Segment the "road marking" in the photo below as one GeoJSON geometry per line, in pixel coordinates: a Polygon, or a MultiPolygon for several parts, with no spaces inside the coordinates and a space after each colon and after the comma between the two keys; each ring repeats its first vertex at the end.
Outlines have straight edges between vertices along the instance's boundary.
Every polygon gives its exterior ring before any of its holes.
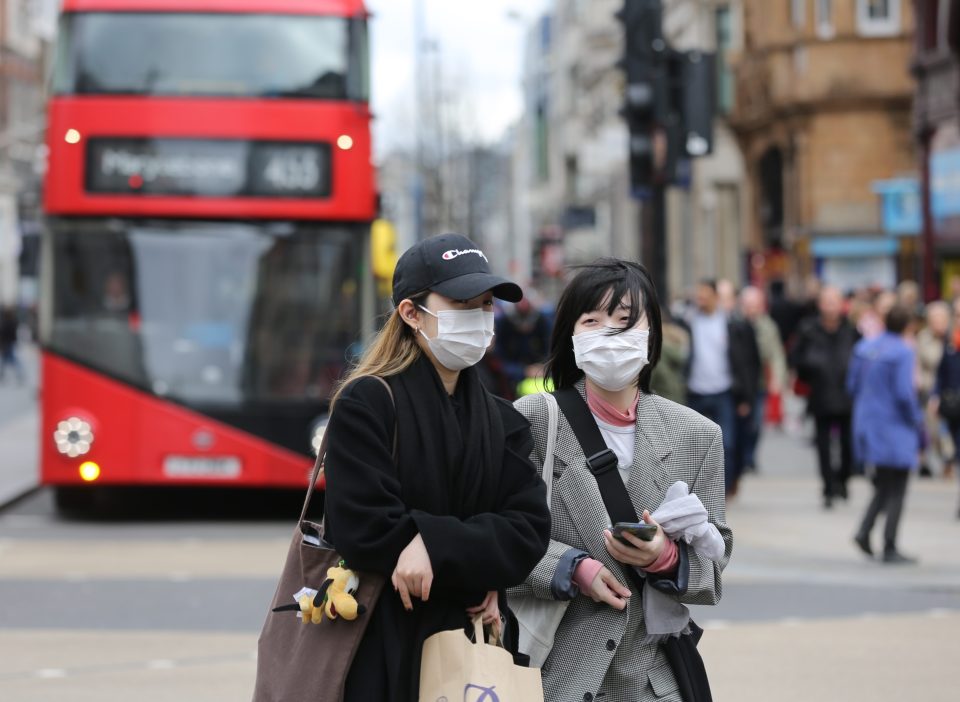
{"type": "Polygon", "coordinates": [[[928,611],[927,614],[932,618],[945,618],[953,615],[957,613],[957,610],[953,610],[941,608],[936,608],[928,611]]]}
{"type": "Polygon", "coordinates": [[[177,664],[175,661],[167,659],[156,659],[148,662],[146,668],[153,670],[168,670],[176,668],[177,664]]]}
{"type": "Polygon", "coordinates": [[[54,679],[65,678],[67,675],[67,671],[63,669],[41,669],[34,672],[34,677],[45,679],[54,679]]]}
{"type": "Polygon", "coordinates": [[[720,630],[730,628],[732,624],[729,620],[706,620],[702,626],[703,629],[708,630],[720,630]]]}
{"type": "Polygon", "coordinates": [[[48,525],[50,522],[49,518],[43,515],[26,515],[11,514],[3,516],[1,521],[7,526],[15,528],[27,528],[48,525]]]}
{"type": "Polygon", "coordinates": [[[805,620],[795,617],[789,617],[781,619],[778,623],[782,626],[793,627],[800,626],[805,623],[805,620]]]}
{"type": "Polygon", "coordinates": [[[183,571],[178,571],[169,573],[168,578],[171,582],[180,583],[185,583],[189,582],[193,580],[193,576],[191,573],[183,571]]]}
{"type": "Polygon", "coordinates": [[[65,574],[64,578],[66,581],[76,583],[90,581],[90,576],[86,573],[73,571],[75,572],[69,572],[65,574]]]}

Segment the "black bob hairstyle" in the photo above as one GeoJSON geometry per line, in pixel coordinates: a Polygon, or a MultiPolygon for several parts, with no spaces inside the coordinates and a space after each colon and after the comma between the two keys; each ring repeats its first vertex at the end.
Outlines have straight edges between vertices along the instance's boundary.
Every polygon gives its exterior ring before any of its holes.
{"type": "Polygon", "coordinates": [[[577,272],[561,295],[557,306],[556,315],[545,372],[557,390],[572,386],[585,375],[576,365],[572,341],[575,324],[582,314],[597,310],[605,303],[607,312],[612,315],[625,297],[630,305],[629,321],[623,331],[632,329],[646,312],[650,330],[648,353],[648,363],[639,373],[638,384],[641,391],[649,394],[652,373],[660,358],[662,346],[662,324],[660,307],[652,277],[642,264],[611,258],[601,258],[592,263],[574,268],[577,272]]]}

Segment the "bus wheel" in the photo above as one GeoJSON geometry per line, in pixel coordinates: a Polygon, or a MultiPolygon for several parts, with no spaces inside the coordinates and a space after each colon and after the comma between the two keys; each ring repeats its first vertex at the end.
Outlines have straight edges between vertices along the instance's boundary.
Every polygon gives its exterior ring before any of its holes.
{"type": "Polygon", "coordinates": [[[96,507],[102,503],[102,495],[99,489],[87,486],[59,486],[54,489],[55,506],[58,512],[62,514],[75,514],[90,513],[94,511],[96,507]]]}

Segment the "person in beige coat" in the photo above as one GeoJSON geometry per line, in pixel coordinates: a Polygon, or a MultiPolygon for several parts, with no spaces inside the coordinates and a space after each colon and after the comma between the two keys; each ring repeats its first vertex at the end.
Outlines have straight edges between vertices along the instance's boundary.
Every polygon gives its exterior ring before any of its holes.
{"type": "MultiPolygon", "coordinates": [[[[569,602],[542,670],[546,702],[682,702],[677,681],[662,647],[664,638],[692,629],[686,604],[715,605],[722,595],[722,573],[732,552],[732,533],[725,520],[723,445],[719,427],[694,411],[651,393],[649,381],[662,349],[661,313],[651,278],[642,265],[605,258],[581,269],[560,297],[546,373],[560,392],[575,388],[586,403],[609,450],[616,454],[617,469],[636,514],[658,529],[650,542],[625,534],[626,544],[613,538],[608,514],[595,476],[566,417],[560,415],[553,454],[551,541],[547,552],[522,585],[509,591],[509,596],[569,602]],[[675,490],[679,480],[702,515],[701,529],[718,533],[719,553],[713,560],[683,538],[671,539],[651,515],[663,507],[668,490],[675,490]],[[671,627],[648,606],[655,600],[668,602],[671,627]]],[[[542,394],[521,398],[515,405],[530,422],[535,445],[530,459],[542,473],[548,441],[549,398],[542,394]]]]}
{"type": "Polygon", "coordinates": [[[741,291],[740,299],[741,311],[754,328],[758,345],[762,367],[758,391],[754,407],[748,419],[750,424],[743,429],[743,459],[746,472],[756,472],[756,450],[763,428],[767,400],[769,395],[780,395],[786,385],[787,370],[785,352],[777,326],[767,312],[764,294],[758,287],[748,286],[741,291]]]}
{"type": "MultiPolygon", "coordinates": [[[[936,301],[928,304],[926,308],[926,326],[916,335],[917,373],[917,390],[921,407],[926,407],[933,392],[938,368],[943,355],[951,319],[950,305],[943,301],[936,301]]],[[[949,433],[943,429],[941,418],[934,412],[928,410],[925,414],[925,428],[927,439],[927,447],[920,468],[921,475],[931,475],[930,465],[935,462],[943,466],[944,472],[948,471],[955,452],[949,433]]]]}

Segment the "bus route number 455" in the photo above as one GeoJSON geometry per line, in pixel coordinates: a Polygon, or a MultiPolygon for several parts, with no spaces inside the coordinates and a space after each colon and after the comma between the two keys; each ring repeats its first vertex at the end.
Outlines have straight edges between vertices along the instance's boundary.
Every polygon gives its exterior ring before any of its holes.
{"type": "Polygon", "coordinates": [[[264,171],[264,178],[269,185],[278,191],[313,191],[317,189],[320,183],[321,172],[316,153],[308,151],[298,151],[289,150],[278,153],[271,155],[264,171]]]}

